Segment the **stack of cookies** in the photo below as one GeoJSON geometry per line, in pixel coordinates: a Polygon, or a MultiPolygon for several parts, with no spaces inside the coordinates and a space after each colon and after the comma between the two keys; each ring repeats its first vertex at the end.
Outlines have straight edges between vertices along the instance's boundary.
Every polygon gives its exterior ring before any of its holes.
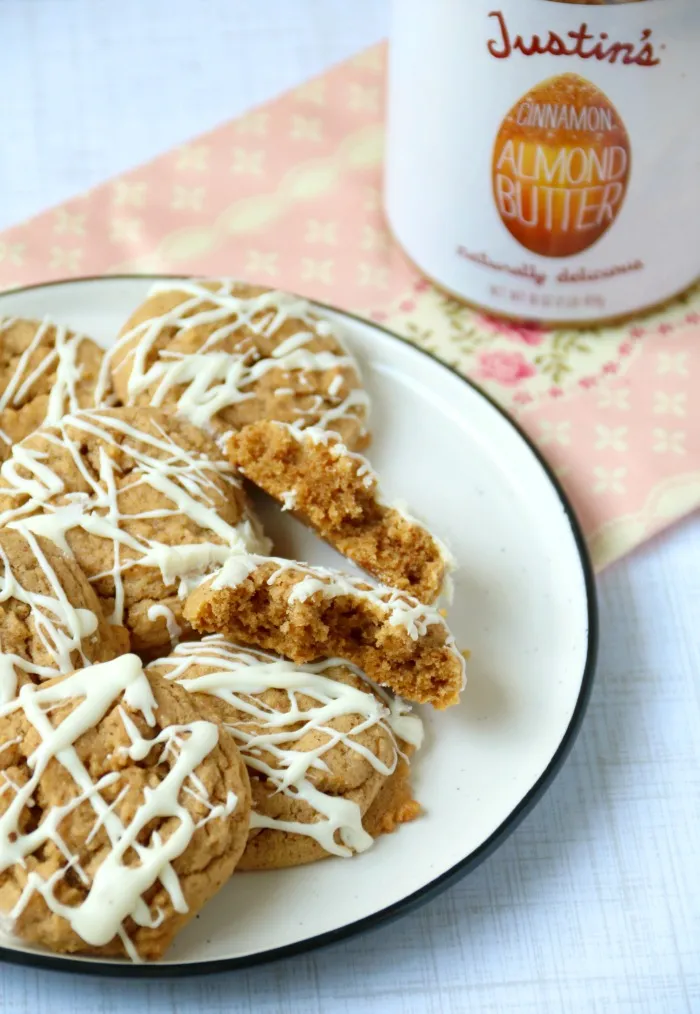
{"type": "Polygon", "coordinates": [[[156,960],[178,932],[237,870],[284,868],[332,856],[349,858],[421,812],[409,782],[409,760],[422,741],[422,725],[407,701],[444,708],[458,702],[465,666],[437,602],[448,586],[452,560],[441,542],[403,509],[385,502],[364,450],[369,443],[368,401],[357,366],[332,325],[298,297],[217,279],[158,285],[125,324],[109,353],[58,324],[15,319],[0,322],[0,905],[20,938],[55,951],[156,960]],[[365,577],[277,557],[248,499],[246,483],[263,490],[362,570],[365,577]]]}

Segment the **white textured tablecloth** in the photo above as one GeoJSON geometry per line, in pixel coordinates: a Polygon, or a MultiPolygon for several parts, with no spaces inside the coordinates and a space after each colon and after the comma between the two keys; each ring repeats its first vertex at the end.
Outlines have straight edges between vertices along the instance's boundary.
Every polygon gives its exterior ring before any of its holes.
{"type": "MultiPolygon", "coordinates": [[[[571,758],[546,797],[508,842],[480,869],[428,906],[382,930],[293,961],[204,979],[142,983],[81,978],[8,966],[0,966],[0,1009],[17,1014],[108,1014],[129,1009],[140,1012],[285,1012],[289,1014],[483,1012],[654,1012],[700,1012],[700,582],[700,518],[696,517],[606,573],[600,582],[602,640],[599,671],[588,716],[571,758]]],[[[12,224],[284,90],[386,34],[389,11],[382,0],[41,0],[0,0],[0,125],[0,227],[12,224]]]]}

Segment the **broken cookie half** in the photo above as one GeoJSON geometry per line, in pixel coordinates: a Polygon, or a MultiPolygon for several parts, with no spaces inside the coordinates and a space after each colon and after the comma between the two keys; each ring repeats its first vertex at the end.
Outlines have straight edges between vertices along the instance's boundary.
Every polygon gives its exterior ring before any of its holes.
{"type": "Polygon", "coordinates": [[[361,668],[371,679],[412,701],[431,704],[441,709],[457,703],[465,678],[465,662],[441,613],[403,591],[366,581],[340,572],[283,559],[247,554],[233,554],[217,574],[200,584],[185,602],[185,617],[198,632],[221,633],[234,640],[276,652],[300,664],[323,658],[340,657],[361,668]]]}
{"type": "Polygon", "coordinates": [[[264,420],[247,426],[230,437],[227,450],[231,463],[248,479],[313,529],[327,542],[378,580],[413,595],[422,602],[433,603],[445,588],[453,562],[448,550],[426,527],[397,506],[382,501],[377,477],[366,458],[349,450],[337,435],[318,428],[301,429],[283,422],[264,420]]]}

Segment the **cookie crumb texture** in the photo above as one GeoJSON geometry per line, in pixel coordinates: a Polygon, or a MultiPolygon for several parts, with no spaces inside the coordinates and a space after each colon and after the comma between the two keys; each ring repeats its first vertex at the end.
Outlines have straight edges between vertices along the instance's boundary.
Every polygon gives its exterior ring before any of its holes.
{"type": "Polygon", "coordinates": [[[222,434],[263,418],[277,419],[303,426],[315,425],[338,432],[350,448],[363,448],[370,440],[365,424],[369,403],[356,363],[343,346],[332,324],[315,313],[309,303],[297,296],[231,281],[182,281],[167,287],[159,284],[126,323],[110,356],[113,384],[123,404],[166,408],[212,433],[222,434]]]}
{"type": "Polygon", "coordinates": [[[336,659],[304,666],[212,636],[200,642],[181,643],[169,657],[152,662],[148,670],[177,681],[198,699],[207,699],[236,742],[249,771],[253,793],[250,838],[237,870],[277,869],[306,863],[331,855],[349,857],[370,847],[375,836],[392,830],[401,822],[415,818],[420,810],[411,793],[407,755],[422,742],[422,724],[406,704],[372,685],[362,674],[336,659]]]}
{"type": "Polygon", "coordinates": [[[30,944],[44,946],[55,952],[129,957],[135,961],[160,959],[175,935],[231,875],[247,841],[250,804],[247,772],[232,738],[182,688],[153,674],[147,679],[136,656],[127,656],[37,687],[25,685],[16,700],[0,707],[0,909],[12,919],[15,933],[30,944]]]}
{"type": "Polygon", "coordinates": [[[348,450],[336,436],[314,428],[305,430],[272,421],[262,421],[244,428],[230,438],[227,449],[232,464],[256,485],[284,505],[340,552],[383,583],[408,592],[423,602],[433,603],[440,593],[448,564],[443,548],[423,525],[380,500],[377,477],[366,459],[348,450]]]}
{"type": "Polygon", "coordinates": [[[377,587],[339,572],[275,558],[232,556],[217,576],[202,583],[186,600],[184,615],[198,632],[221,633],[234,640],[271,650],[301,664],[322,658],[341,657],[360,667],[373,681],[390,688],[405,699],[444,708],[457,703],[464,681],[464,661],[441,614],[403,592],[381,586],[377,587]]]}
{"type": "MultiPolygon", "coordinates": [[[[56,423],[67,413],[94,407],[96,390],[104,355],[103,351],[89,338],[73,333],[63,326],[46,320],[42,322],[15,318],[0,320],[0,461],[9,456],[13,445],[45,423],[56,423]]],[[[111,392],[108,386],[104,391],[105,397],[111,392]]]]}
{"type": "Polygon", "coordinates": [[[38,683],[92,664],[110,660],[128,649],[128,637],[122,628],[110,627],[105,620],[98,599],[80,568],[49,541],[22,529],[0,529],[0,704],[12,700],[19,686],[27,682],[38,683]]]}
{"type": "Polygon", "coordinates": [[[134,652],[162,651],[182,623],[182,594],[188,583],[219,567],[232,551],[268,547],[247,505],[240,483],[210,437],[187,423],[150,409],[122,408],[80,413],[63,418],[56,426],[42,428],[14,447],[12,455],[0,468],[0,524],[19,521],[28,529],[46,537],[71,554],[90,581],[111,624],[127,626],[134,652]]]}

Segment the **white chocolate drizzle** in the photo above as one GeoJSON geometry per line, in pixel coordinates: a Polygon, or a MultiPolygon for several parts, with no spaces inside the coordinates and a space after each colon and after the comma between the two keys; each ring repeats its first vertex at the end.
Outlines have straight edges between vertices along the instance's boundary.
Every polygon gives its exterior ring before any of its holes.
{"type": "MultiPolygon", "coordinates": [[[[55,375],[49,395],[45,424],[56,424],[66,413],[79,411],[81,407],[77,391],[77,385],[81,377],[81,369],[77,361],[81,342],[88,340],[85,335],[70,332],[65,326],[46,318],[38,325],[32,340],[18,359],[14,372],[0,395],[0,413],[8,408],[18,408],[22,406],[33,386],[50,370],[55,367],[55,375]],[[44,356],[30,372],[29,365],[34,353],[44,345],[44,356]],[[55,334],[51,340],[46,340],[52,328],[55,334]]],[[[7,330],[17,322],[15,318],[0,320],[0,332],[7,330]]],[[[0,429],[0,437],[9,445],[12,440],[0,429]]],[[[104,385],[103,396],[108,396],[109,385],[104,385]]]]}
{"type": "Polygon", "coordinates": [[[293,510],[296,506],[297,496],[297,491],[294,489],[283,492],[281,500],[282,505],[281,510],[285,512],[293,510]]]}
{"type": "Polygon", "coordinates": [[[142,895],[159,880],[177,913],[187,913],[188,907],[172,864],[188,847],[196,830],[213,820],[228,817],[236,808],[239,799],[229,790],[224,804],[212,805],[196,770],[218,744],[219,730],[213,722],[201,721],[168,726],[151,738],[144,738],[123,707],[118,709],[130,746],[121,748],[134,761],[144,760],[155,747],[160,747],[160,762],[169,764],[169,772],[155,785],[149,785],[131,821],[125,826],[118,813],[118,803],[108,803],[101,792],[123,780],[119,771],[107,773],[94,783],[75,747],[81,736],[96,726],[121,697],[127,708],[140,713],[150,727],[155,726],[157,704],[138,657],[129,655],[79,671],[50,686],[23,685],[17,699],[0,707],[0,718],[21,710],[42,741],[26,762],[32,776],[21,787],[12,783],[4,772],[0,795],[12,795],[0,819],[0,872],[20,864],[51,841],[67,860],[51,877],[45,879],[37,869],[28,873],[25,886],[9,917],[17,920],[34,893],[40,893],[49,910],[67,921],[75,933],[91,947],[105,946],[117,935],[134,962],[140,958],[123,925],[129,917],[140,927],[158,927],[165,917],[161,910],[151,911],[142,895]],[[94,824],[85,846],[101,828],[106,832],[110,847],[90,880],[76,855],[70,853],[60,834],[61,822],[85,802],[94,811],[94,824]],[[49,810],[34,831],[22,831],[22,813],[30,806],[50,762],[58,762],[75,785],[75,794],[66,802],[49,810]],[[86,898],[78,905],[64,905],[56,896],[57,883],[72,869],[86,888],[86,898]],[[144,831],[153,820],[176,822],[165,839],[155,830],[144,840],[144,831]],[[205,816],[196,823],[184,801],[189,794],[206,809],[205,816]],[[68,702],[76,705],[57,726],[48,714],[68,702]],[[138,863],[124,861],[129,853],[136,852],[138,863]]]}
{"type": "Polygon", "coordinates": [[[13,570],[11,561],[0,543],[0,561],[2,568],[0,575],[0,604],[13,600],[28,606],[30,612],[25,622],[31,622],[36,636],[51,660],[51,665],[39,664],[7,651],[0,653],[0,703],[6,703],[15,696],[17,685],[17,670],[41,680],[69,673],[82,665],[87,666],[90,662],[83,650],[83,639],[95,633],[98,627],[98,617],[92,610],[72,606],[60,581],[33,533],[20,523],[14,526],[25,539],[50,590],[43,594],[33,593],[23,585],[13,570]]]}
{"type": "Polygon", "coordinates": [[[3,463],[0,472],[8,488],[0,490],[0,494],[27,501],[0,514],[0,523],[14,527],[19,520],[26,529],[50,539],[65,552],[72,555],[66,534],[76,527],[114,543],[112,566],[107,572],[89,575],[92,583],[110,575],[114,581],[115,597],[110,623],[122,624],[124,616],[124,573],[135,566],[158,568],[166,586],[178,581],[182,597],[201,576],[224,562],[231,553],[254,549],[264,553],[270,545],[248,514],[234,527],[221,518],[216,509],[217,480],[239,487],[228,463],[204,458],[180,446],[156,423],[156,434],[138,429],[117,415],[95,410],[64,417],[54,428],[38,431],[47,442],[68,453],[90,492],[66,494],[63,481],[46,462],[46,454],[24,441],[14,447],[12,457],[3,463]],[[133,460],[130,488],[142,484],[165,495],[173,505],[126,516],[120,513],[117,480],[121,472],[107,450],[119,448],[117,437],[122,436],[121,451],[133,460]],[[218,539],[174,546],[125,531],[124,521],[184,516],[218,539]],[[80,449],[80,436],[99,441],[99,476],[94,476],[83,462],[80,449]],[[122,549],[129,549],[132,559],[123,558],[122,549]]]}
{"type": "MultiPolygon", "coordinates": [[[[303,382],[306,374],[340,369],[358,385],[361,377],[355,360],[344,348],[341,355],[331,350],[312,351],[306,346],[315,339],[332,335],[340,342],[329,322],[318,318],[307,301],[283,292],[271,291],[247,298],[234,294],[232,281],[221,279],[215,292],[195,280],[155,285],[148,296],[175,291],[184,295],[184,300],[169,311],[140,323],[122,335],[105,358],[96,398],[106,391],[111,364],[125,346],[135,342],[124,359],[130,369],[127,390],[127,404],[134,404],[145,391],[152,392],[150,404],[155,407],[163,405],[173,388],[184,387],[177,400],[177,414],[204,429],[211,430],[212,418],[228,407],[255,396],[254,385],[272,370],[298,374],[303,382]],[[164,329],[180,331],[213,324],[215,329],[196,352],[184,353],[167,348],[159,351],[154,362],[147,364],[164,329]],[[299,321],[301,330],[280,342],[268,356],[261,356],[251,341],[244,340],[247,332],[272,340],[286,321],[299,321]],[[223,344],[233,335],[240,335],[241,351],[227,351],[223,344]]],[[[298,409],[302,424],[307,420],[322,428],[332,428],[338,419],[352,418],[362,422],[369,408],[368,394],[357,386],[340,398],[345,381],[340,373],[331,382],[325,396],[317,395],[311,409],[298,409]]],[[[277,397],[290,391],[282,386],[274,392],[277,397]]]]}
{"type": "Polygon", "coordinates": [[[166,605],[162,603],[157,603],[150,606],[147,613],[149,621],[153,623],[159,618],[164,619],[172,646],[178,645],[182,630],[172,610],[166,605]]]}
{"type": "Polygon", "coordinates": [[[297,665],[267,653],[237,646],[218,634],[200,642],[180,643],[171,656],[150,664],[166,678],[176,680],[190,692],[214,695],[237,712],[238,718],[223,722],[236,741],[248,768],[264,777],[281,794],[304,801],[317,815],[311,822],[274,818],[260,812],[252,812],[250,828],[268,829],[311,837],[331,854],[346,857],[369,848],[374,840],[363,827],[361,809],[356,801],[318,789],[308,777],[311,770],[329,771],[325,757],[340,744],[363,758],[384,777],[392,776],[402,752],[399,739],[417,748],[422,744],[423,724],[406,703],[373,684],[355,666],[338,658],[308,665],[297,665]],[[391,743],[392,757],[387,764],[357,738],[372,727],[382,729],[391,743]],[[328,672],[341,665],[367,681],[367,691],[333,678],[328,672]],[[287,709],[274,709],[260,697],[270,688],[286,692],[287,709]],[[304,751],[295,747],[312,732],[320,733],[313,748],[304,751]],[[353,717],[354,723],[350,731],[342,731],[332,723],[342,717],[353,717]],[[189,675],[196,666],[208,670],[202,675],[189,675]]]}

